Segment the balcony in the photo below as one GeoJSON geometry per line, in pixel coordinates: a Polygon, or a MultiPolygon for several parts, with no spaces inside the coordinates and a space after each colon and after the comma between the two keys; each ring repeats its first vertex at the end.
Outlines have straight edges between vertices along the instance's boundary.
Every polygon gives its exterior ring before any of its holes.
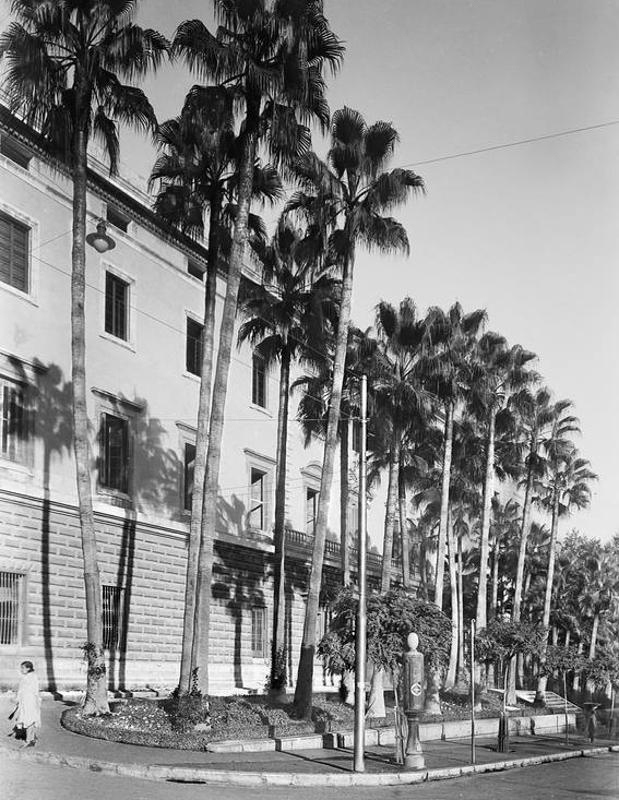
{"type": "MultiPolygon", "coordinates": [[[[314,538],[313,534],[300,531],[290,528],[286,528],[286,549],[290,555],[307,560],[312,550],[314,538]]],[[[325,563],[338,568],[341,563],[341,544],[337,541],[327,539],[325,543],[325,563]]],[[[367,552],[367,569],[369,574],[376,577],[380,576],[382,568],[382,555],[375,553],[367,552]]],[[[350,548],[350,561],[351,569],[356,573],[357,566],[358,552],[356,548],[350,548]]],[[[401,572],[401,559],[392,559],[392,572],[398,576],[401,572]]]]}

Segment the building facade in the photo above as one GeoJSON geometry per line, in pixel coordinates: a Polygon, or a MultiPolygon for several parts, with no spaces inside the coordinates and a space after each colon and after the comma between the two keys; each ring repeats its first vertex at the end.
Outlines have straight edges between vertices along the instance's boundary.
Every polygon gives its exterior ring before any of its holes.
{"type": "MultiPolygon", "coordinates": [[[[103,219],[116,247],[103,254],[87,247],[86,282],[86,370],[92,458],[92,479],[103,602],[104,643],[108,659],[110,688],[173,687],[178,681],[193,456],[195,443],[206,252],[201,245],[161,227],[150,209],[152,199],[120,179],[110,179],[93,158],[89,175],[87,231],[103,219]]],[[[85,668],[80,649],[86,637],[82,557],[72,447],[70,354],[71,184],[68,174],[48,160],[34,135],[0,108],[0,398],[2,414],[0,465],[0,684],[14,684],[17,664],[26,657],[35,662],[43,684],[52,689],[83,687],[85,668]]],[[[272,600],[273,517],[278,389],[278,370],[268,371],[247,345],[233,353],[226,409],[212,594],[210,683],[213,693],[261,689],[267,677],[272,600]]],[[[306,446],[298,424],[290,430],[287,505],[287,623],[290,675],[294,677],[303,621],[308,562],[321,473],[322,444],[306,446]]],[[[333,503],[324,579],[335,587],[339,580],[339,508],[333,503]]],[[[223,273],[218,280],[216,327],[221,313],[226,281],[223,273]]],[[[317,686],[332,683],[320,666],[316,671],[317,686]]],[[[378,575],[379,558],[370,563],[378,575]]],[[[260,280],[248,270],[246,280],[260,280]]]]}

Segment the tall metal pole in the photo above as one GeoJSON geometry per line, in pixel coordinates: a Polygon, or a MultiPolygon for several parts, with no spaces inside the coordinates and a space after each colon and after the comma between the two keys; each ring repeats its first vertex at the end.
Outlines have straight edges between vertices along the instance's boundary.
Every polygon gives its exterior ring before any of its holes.
{"type": "Polygon", "coordinates": [[[367,436],[367,376],[362,374],[360,389],[360,424],[361,428],[359,462],[358,519],[359,536],[358,549],[358,583],[359,601],[356,625],[355,703],[354,750],[354,761],[353,768],[355,772],[364,772],[365,716],[366,648],[366,553],[367,503],[366,480],[367,456],[366,446],[367,436]]]}

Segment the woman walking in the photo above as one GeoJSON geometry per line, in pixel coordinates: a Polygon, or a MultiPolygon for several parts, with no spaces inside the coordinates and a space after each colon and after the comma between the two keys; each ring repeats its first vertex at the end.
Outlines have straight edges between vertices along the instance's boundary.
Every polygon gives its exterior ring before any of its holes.
{"type": "Polygon", "coordinates": [[[16,715],[15,723],[17,727],[25,729],[25,742],[21,747],[34,747],[37,740],[38,731],[41,724],[39,685],[32,661],[23,661],[20,666],[21,677],[17,693],[17,704],[11,716],[16,715]]]}

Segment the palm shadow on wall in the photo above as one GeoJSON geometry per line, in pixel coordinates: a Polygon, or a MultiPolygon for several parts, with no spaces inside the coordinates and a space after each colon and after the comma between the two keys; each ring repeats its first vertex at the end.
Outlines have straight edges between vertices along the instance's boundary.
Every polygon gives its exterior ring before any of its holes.
{"type": "MultiPolygon", "coordinates": [[[[180,517],[181,480],[183,467],[175,450],[163,446],[166,432],[159,419],[149,416],[147,403],[133,397],[129,404],[142,410],[132,418],[132,496],[113,500],[122,510],[121,534],[118,543],[118,560],[112,585],[123,602],[112,602],[112,616],[116,613],[116,632],[109,631],[109,688],[124,688],[126,684],[126,661],[134,576],[136,536],[136,513],[141,512],[153,513],[165,519],[180,517]]],[[[54,363],[46,364],[35,358],[28,370],[19,359],[10,359],[13,368],[21,382],[28,387],[27,424],[33,445],[40,442],[40,457],[33,447],[33,458],[42,457],[42,498],[40,563],[41,567],[43,643],[47,686],[51,692],[57,692],[51,595],[50,550],[54,532],[52,528],[52,490],[54,469],[62,469],[61,461],[72,460],[73,431],[72,412],[72,384],[64,378],[63,370],[54,363]]],[[[101,500],[97,490],[97,458],[93,455],[93,501],[101,500]]],[[[73,543],[76,562],[82,565],[81,544],[78,532],[73,543]]],[[[104,577],[113,565],[104,564],[99,547],[99,566],[104,577]]],[[[107,524],[100,516],[95,514],[97,531],[107,524]]],[[[91,419],[91,438],[98,439],[98,419],[95,430],[91,419]]],[[[117,396],[120,406],[127,398],[117,396]]],[[[70,482],[71,488],[75,486],[74,474],[70,482]]],[[[112,525],[111,530],[117,531],[117,525],[112,525]]],[[[84,621],[84,641],[86,636],[84,621]]]]}

